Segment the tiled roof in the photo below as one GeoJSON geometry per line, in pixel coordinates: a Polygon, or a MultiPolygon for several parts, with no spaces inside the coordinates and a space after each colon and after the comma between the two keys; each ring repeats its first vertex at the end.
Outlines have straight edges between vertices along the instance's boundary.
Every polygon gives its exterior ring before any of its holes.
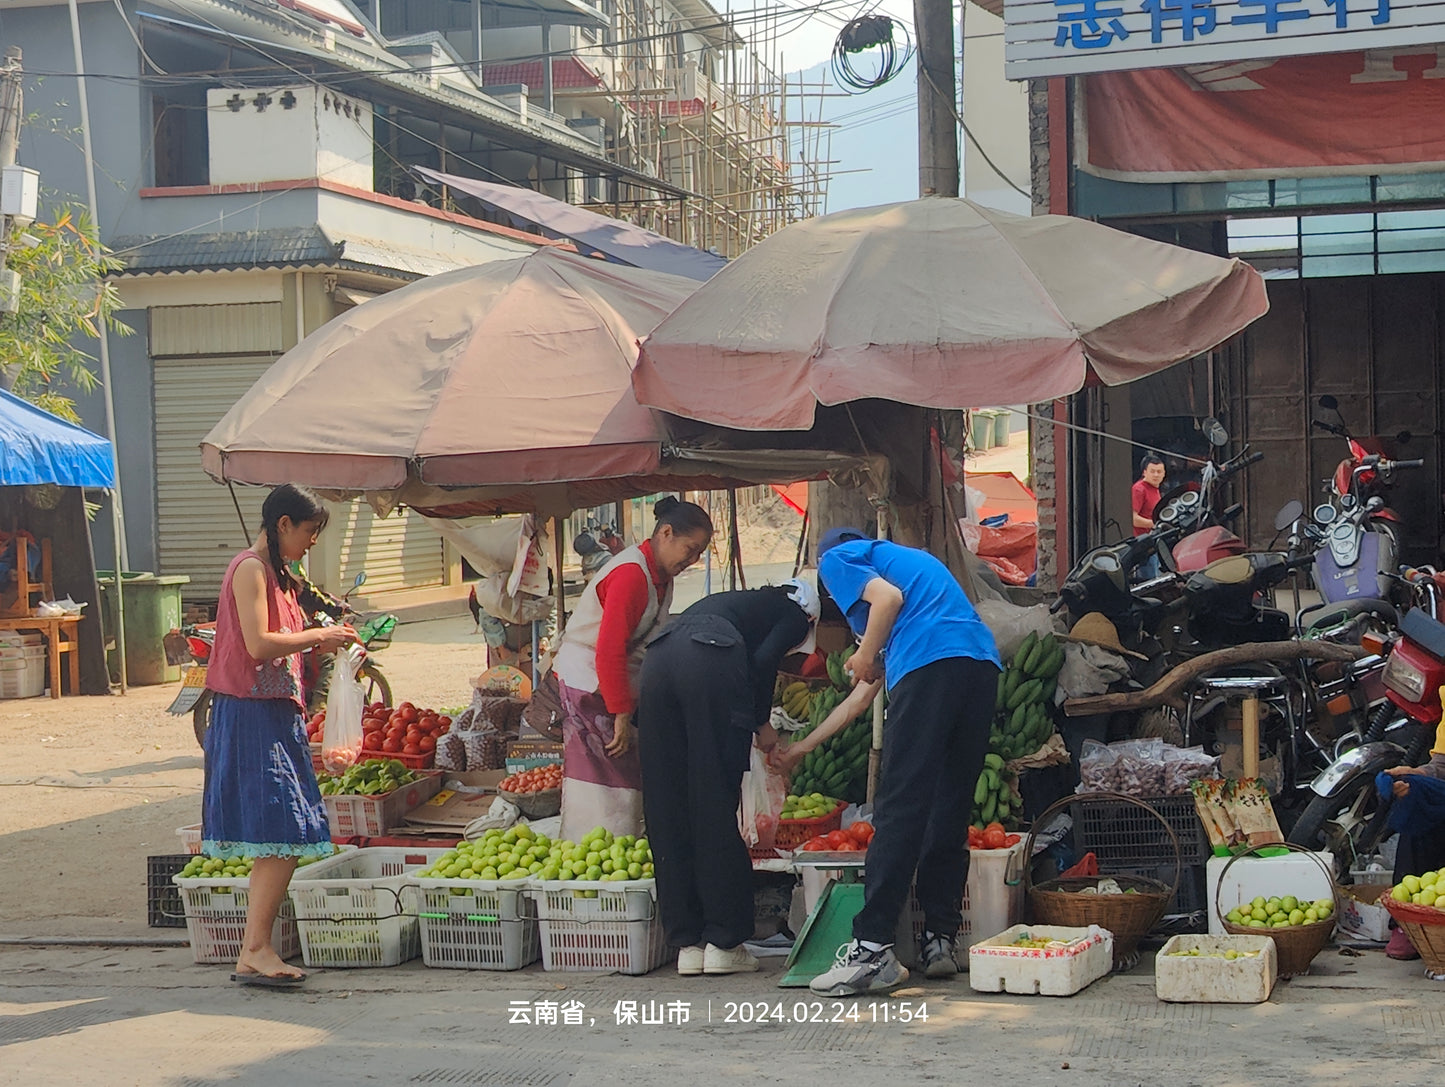
{"type": "MultiPolygon", "coordinates": [[[[533,89],[543,87],[544,73],[541,60],[505,64],[485,65],[483,69],[484,85],[490,87],[524,84],[533,89]]],[[[595,88],[603,85],[600,77],[577,58],[572,56],[552,59],[553,89],[595,88]]]]}

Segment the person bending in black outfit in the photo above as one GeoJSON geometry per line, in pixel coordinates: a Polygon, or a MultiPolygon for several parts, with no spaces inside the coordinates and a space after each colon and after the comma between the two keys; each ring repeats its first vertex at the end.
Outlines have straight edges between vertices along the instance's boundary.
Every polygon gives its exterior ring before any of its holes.
{"type": "Polygon", "coordinates": [[[679,974],[727,974],[757,970],[757,961],[741,944],[753,934],[752,867],[737,822],[743,772],[749,768],[755,733],[760,749],[769,750],[778,738],[769,721],[777,668],[789,652],[812,652],[819,604],[815,588],[797,579],[775,587],[719,593],[695,602],[654,637],[642,665],[638,708],[638,734],[645,819],[655,865],[660,915],[669,944],[679,948],[679,974]]]}

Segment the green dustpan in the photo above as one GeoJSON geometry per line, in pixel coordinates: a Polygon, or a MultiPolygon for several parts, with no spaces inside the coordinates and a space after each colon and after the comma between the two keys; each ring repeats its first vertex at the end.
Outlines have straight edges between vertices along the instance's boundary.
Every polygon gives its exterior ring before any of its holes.
{"type": "Polygon", "coordinates": [[[807,987],[813,979],[834,965],[839,947],[852,939],[852,923],[864,904],[864,887],[862,883],[844,883],[833,881],[827,885],[814,909],[805,922],[785,963],[785,974],[779,982],[779,987],[790,988],[807,987]]]}

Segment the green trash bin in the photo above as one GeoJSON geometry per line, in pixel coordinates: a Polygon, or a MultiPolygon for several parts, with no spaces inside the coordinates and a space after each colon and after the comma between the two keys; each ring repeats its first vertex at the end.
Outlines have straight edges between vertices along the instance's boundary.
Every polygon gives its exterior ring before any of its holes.
{"type": "MultiPolygon", "coordinates": [[[[125,572],[124,577],[124,625],[127,663],[126,680],[128,685],[139,686],[176,682],[181,678],[181,667],[167,663],[164,647],[165,634],[181,625],[181,587],[191,581],[188,576],[157,576],[148,572],[125,572]]],[[[116,628],[115,571],[97,571],[101,594],[101,615],[107,646],[113,646],[116,628]]],[[[107,650],[108,666],[113,683],[119,679],[118,657],[114,647],[107,650]]]]}
{"type": "Polygon", "coordinates": [[[976,409],[973,413],[975,448],[980,451],[991,449],[996,445],[996,422],[997,412],[989,407],[984,409],[976,409]]]}
{"type": "Polygon", "coordinates": [[[994,409],[996,413],[994,435],[994,446],[999,447],[1006,447],[1010,444],[1012,411],[1006,408],[994,409]]]}

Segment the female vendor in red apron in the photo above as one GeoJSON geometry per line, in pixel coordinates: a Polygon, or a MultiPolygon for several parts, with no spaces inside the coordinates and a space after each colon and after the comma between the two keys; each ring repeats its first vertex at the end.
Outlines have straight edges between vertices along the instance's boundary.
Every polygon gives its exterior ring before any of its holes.
{"type": "Polygon", "coordinates": [[[651,634],[669,618],[673,579],[698,560],[710,542],[714,526],[702,507],[667,496],[655,503],[656,527],[650,540],[620,552],[591,580],[570,618],[553,663],[563,708],[564,775],[562,803],[562,837],[575,842],[599,825],[616,835],[639,834],[643,821],[641,778],[633,720],[643,648],[651,634]]]}

